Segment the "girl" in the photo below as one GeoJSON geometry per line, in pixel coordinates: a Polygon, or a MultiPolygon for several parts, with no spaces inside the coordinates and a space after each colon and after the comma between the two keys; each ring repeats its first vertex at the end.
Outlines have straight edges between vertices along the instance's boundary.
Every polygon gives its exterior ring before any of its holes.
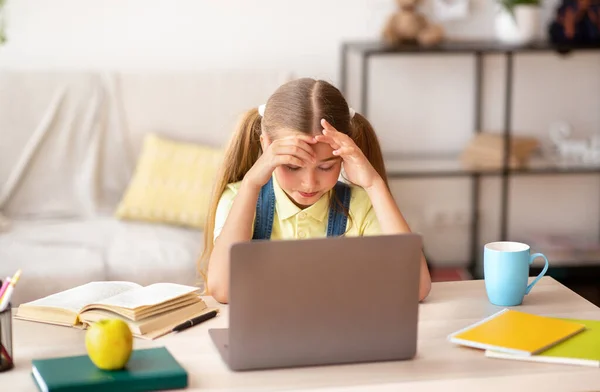
{"type": "MultiPolygon", "coordinates": [[[[287,83],[278,88],[264,106],[246,112],[225,153],[224,164],[217,182],[205,228],[205,247],[200,263],[209,268],[199,268],[207,283],[208,292],[218,301],[224,303],[228,302],[229,249],[232,244],[253,239],[273,239],[310,238],[337,235],[359,236],[384,234],[409,233],[410,229],[397,206],[390,192],[378,139],[368,121],[350,108],[339,90],[327,82],[304,78],[287,83]],[[351,186],[338,181],[342,167],[351,186]]],[[[431,281],[425,258],[421,255],[420,300],[424,299],[430,291],[431,281]]]]}

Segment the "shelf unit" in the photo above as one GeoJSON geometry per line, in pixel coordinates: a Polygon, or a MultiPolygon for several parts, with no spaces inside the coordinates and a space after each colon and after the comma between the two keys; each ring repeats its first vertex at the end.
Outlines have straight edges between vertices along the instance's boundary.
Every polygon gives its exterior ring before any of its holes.
{"type": "MultiPolygon", "coordinates": [[[[480,251],[479,241],[480,221],[479,213],[480,201],[480,179],[489,176],[501,177],[500,240],[508,240],[508,223],[510,180],[513,176],[534,175],[600,174],[600,164],[563,164],[542,159],[533,159],[526,168],[513,169],[508,166],[508,158],[511,152],[513,84],[514,64],[514,55],[520,53],[543,52],[554,52],[562,55],[577,51],[600,51],[600,45],[577,46],[567,45],[555,45],[545,41],[540,41],[521,46],[508,45],[492,41],[445,42],[433,47],[423,47],[416,45],[391,46],[379,41],[369,42],[347,42],[342,44],[340,68],[341,90],[347,93],[349,53],[360,57],[360,100],[359,111],[368,118],[369,104],[369,67],[371,58],[383,56],[463,54],[473,56],[475,64],[474,132],[481,132],[482,119],[483,57],[488,54],[502,54],[505,59],[505,84],[503,130],[504,147],[502,167],[498,169],[465,169],[457,157],[436,155],[407,157],[385,160],[389,178],[399,179],[406,178],[443,178],[454,177],[471,178],[471,200],[470,251],[469,270],[473,276],[477,276],[477,262],[480,251]]],[[[584,265],[588,268],[595,261],[587,261],[584,265]]],[[[600,259],[597,263],[597,274],[600,269],[600,259]]]]}

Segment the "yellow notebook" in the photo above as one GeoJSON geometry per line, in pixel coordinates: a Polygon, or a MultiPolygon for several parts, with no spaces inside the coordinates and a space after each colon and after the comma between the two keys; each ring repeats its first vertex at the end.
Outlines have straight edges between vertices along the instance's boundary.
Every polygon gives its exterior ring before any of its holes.
{"type": "Polygon", "coordinates": [[[493,315],[448,336],[449,341],[457,344],[482,349],[486,349],[518,355],[529,356],[543,351],[584,330],[586,326],[581,323],[531,314],[510,309],[505,309],[493,315]]]}

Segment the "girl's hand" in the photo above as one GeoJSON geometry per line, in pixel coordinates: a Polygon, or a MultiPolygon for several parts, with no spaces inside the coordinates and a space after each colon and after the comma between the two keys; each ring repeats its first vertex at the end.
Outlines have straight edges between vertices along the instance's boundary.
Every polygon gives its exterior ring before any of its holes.
{"type": "Polygon", "coordinates": [[[271,177],[273,172],[278,166],[287,165],[302,167],[309,163],[316,163],[316,156],[310,144],[316,144],[317,142],[312,136],[299,134],[278,139],[270,143],[263,153],[244,177],[244,181],[253,187],[260,188],[268,182],[271,177]]]}
{"type": "Polygon", "coordinates": [[[315,137],[318,142],[328,143],[334,151],[333,154],[341,157],[343,161],[343,166],[349,181],[363,188],[368,188],[372,186],[380,176],[365,156],[361,150],[350,137],[338,131],[323,118],[320,122],[324,129],[323,134],[315,137]]]}

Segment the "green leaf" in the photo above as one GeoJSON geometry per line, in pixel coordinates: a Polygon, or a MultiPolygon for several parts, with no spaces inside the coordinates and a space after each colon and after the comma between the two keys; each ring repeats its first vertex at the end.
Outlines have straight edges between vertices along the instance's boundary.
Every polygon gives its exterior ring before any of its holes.
{"type": "Polygon", "coordinates": [[[499,4],[510,14],[514,21],[515,18],[514,9],[514,2],[517,0],[498,0],[499,4]]]}
{"type": "Polygon", "coordinates": [[[519,5],[533,5],[538,6],[541,4],[541,0],[497,0],[497,1],[511,16],[514,20],[516,18],[514,12],[514,8],[519,5]]]}
{"type": "Polygon", "coordinates": [[[514,9],[515,6],[520,5],[533,5],[538,6],[542,3],[541,2],[540,0],[497,0],[499,4],[501,4],[505,9],[510,10],[514,9]]]}

